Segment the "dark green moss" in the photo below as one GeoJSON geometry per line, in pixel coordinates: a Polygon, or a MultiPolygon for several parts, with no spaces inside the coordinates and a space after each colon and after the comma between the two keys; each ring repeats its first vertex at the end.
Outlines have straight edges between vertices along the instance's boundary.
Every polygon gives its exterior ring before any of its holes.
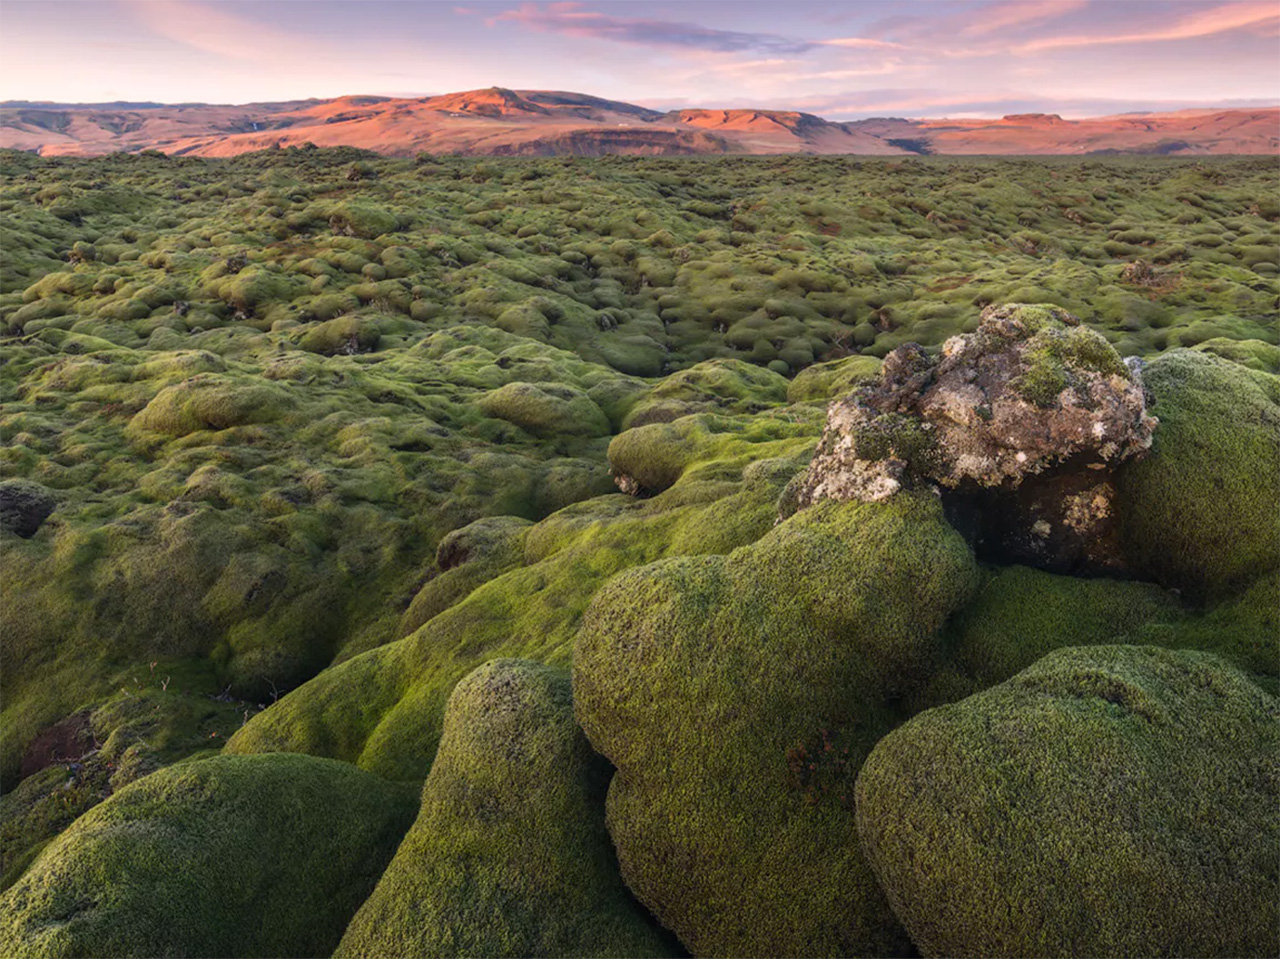
{"type": "Polygon", "coordinates": [[[900,459],[907,464],[910,476],[928,475],[937,468],[936,438],[926,424],[918,417],[895,413],[887,413],[874,418],[860,428],[855,436],[855,454],[860,459],[876,461],[892,458],[900,459]]]}
{"type": "Polygon", "coordinates": [[[1142,647],[1107,646],[1058,650],[1003,684],[958,703],[923,713],[879,742],[856,781],[859,835],[891,902],[921,952],[928,956],[1088,955],[1269,956],[1274,952],[1280,899],[1274,852],[1280,839],[1276,784],[1280,779],[1280,703],[1213,655],[1142,647]]]}
{"type": "Polygon", "coordinates": [[[1175,623],[1183,618],[1182,608],[1173,596],[1153,584],[1103,579],[1086,579],[1059,575],[1024,567],[1010,567],[989,571],[975,597],[950,627],[952,664],[972,678],[977,690],[1001,683],[1056,648],[1116,643],[1138,634],[1145,625],[1175,623]]]}
{"type": "Polygon", "coordinates": [[[215,758],[177,765],[146,777],[85,814],[44,850],[22,879],[0,897],[0,951],[11,956],[312,956],[329,954],[391,855],[413,815],[412,794],[347,765],[311,757],[282,755],[215,758]]]}

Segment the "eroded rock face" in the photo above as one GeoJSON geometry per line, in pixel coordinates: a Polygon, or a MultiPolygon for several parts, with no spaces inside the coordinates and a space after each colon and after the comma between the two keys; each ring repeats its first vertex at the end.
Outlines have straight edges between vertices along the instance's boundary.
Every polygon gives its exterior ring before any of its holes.
{"type": "Polygon", "coordinates": [[[947,341],[938,357],[911,343],[886,356],[879,380],[830,405],[825,435],[797,493],[800,508],[822,499],[876,501],[892,496],[901,488],[931,484],[940,489],[955,523],[982,550],[1005,559],[1062,571],[1116,570],[1121,564],[1115,531],[1113,467],[1149,448],[1156,422],[1147,412],[1139,371],[1126,365],[1105,339],[1065,311],[1045,305],[988,306],[976,331],[947,341]]]}

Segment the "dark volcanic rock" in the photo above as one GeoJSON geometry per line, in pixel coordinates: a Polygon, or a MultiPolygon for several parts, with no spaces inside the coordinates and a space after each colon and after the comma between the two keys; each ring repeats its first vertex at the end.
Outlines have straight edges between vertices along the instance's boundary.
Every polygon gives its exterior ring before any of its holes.
{"type": "Polygon", "coordinates": [[[43,486],[26,480],[10,480],[0,483],[0,527],[24,538],[32,538],[57,504],[53,494],[43,486]]]}
{"type": "Polygon", "coordinates": [[[875,501],[885,499],[902,488],[931,484],[941,489],[952,520],[987,555],[1065,572],[1115,570],[1120,567],[1111,471],[1118,463],[1148,449],[1157,420],[1147,414],[1141,381],[1100,334],[1082,326],[1073,315],[1051,306],[1012,305],[987,307],[977,332],[949,339],[937,357],[912,343],[886,356],[879,380],[830,405],[825,435],[797,493],[801,508],[822,499],[875,501]]]}

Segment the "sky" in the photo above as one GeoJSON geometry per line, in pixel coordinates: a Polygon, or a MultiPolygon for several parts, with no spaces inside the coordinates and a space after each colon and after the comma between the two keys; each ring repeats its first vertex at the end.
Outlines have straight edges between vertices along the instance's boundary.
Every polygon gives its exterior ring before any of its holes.
{"type": "Polygon", "coordinates": [[[1072,117],[1203,106],[1280,105],[1280,0],[839,0],[608,2],[423,2],[412,0],[0,0],[0,99],[76,102],[130,101],[244,103],[367,94],[419,96],[496,86],[581,92],[656,108],[739,107],[800,109],[829,118],[983,116],[1037,111],[1072,117]]]}

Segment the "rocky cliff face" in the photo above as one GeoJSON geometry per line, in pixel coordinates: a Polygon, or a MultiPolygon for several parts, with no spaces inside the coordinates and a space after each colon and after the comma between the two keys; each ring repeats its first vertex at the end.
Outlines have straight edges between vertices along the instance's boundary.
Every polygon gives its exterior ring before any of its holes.
{"type": "Polygon", "coordinates": [[[1081,325],[1076,317],[1054,307],[1017,305],[987,307],[975,333],[953,337],[936,357],[910,343],[887,356],[879,380],[830,405],[824,437],[796,492],[800,508],[823,499],[874,501],[886,499],[904,488],[932,486],[940,491],[954,524],[970,536],[976,548],[1004,559],[1065,571],[1116,570],[1121,564],[1116,547],[1113,468],[1148,449],[1157,420],[1148,415],[1138,369],[1127,365],[1101,335],[1081,325]]]}

